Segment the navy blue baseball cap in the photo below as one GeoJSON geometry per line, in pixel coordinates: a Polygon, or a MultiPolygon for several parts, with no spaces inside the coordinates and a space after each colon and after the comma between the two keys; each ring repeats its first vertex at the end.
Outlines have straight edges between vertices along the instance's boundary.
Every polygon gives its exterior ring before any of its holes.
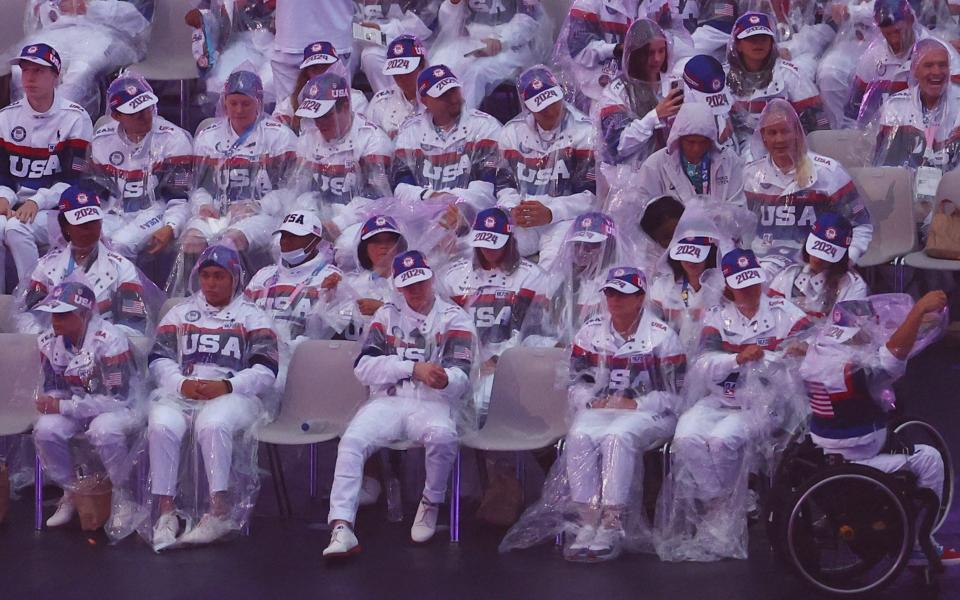
{"type": "Polygon", "coordinates": [[[60,72],[62,63],[59,53],[50,45],[42,43],[38,43],[23,47],[19,55],[10,59],[9,63],[19,65],[21,61],[25,61],[53,68],[58,73],[60,72]]]}
{"type": "Polygon", "coordinates": [[[418,92],[421,97],[426,96],[433,98],[437,98],[452,89],[462,87],[459,81],[450,68],[442,64],[427,67],[422,71],[418,77],[417,84],[418,92]]]}
{"type": "Polygon", "coordinates": [[[333,73],[324,73],[307,81],[301,91],[298,108],[295,116],[307,118],[316,118],[324,116],[333,109],[339,99],[350,99],[350,90],[349,85],[343,77],[333,73]]]}
{"type": "Polygon", "coordinates": [[[470,243],[472,247],[477,248],[499,249],[505,246],[509,240],[513,229],[506,212],[499,208],[494,207],[480,211],[476,216],[470,243]]]}
{"type": "Polygon", "coordinates": [[[819,215],[806,240],[805,248],[808,254],[832,263],[839,262],[846,253],[852,242],[852,225],[846,218],[839,214],[832,212],[826,212],[819,215]]]}
{"type": "Polygon", "coordinates": [[[876,313],[870,301],[866,299],[857,299],[838,302],[833,309],[831,317],[833,324],[843,327],[860,327],[865,323],[877,319],[876,313]]]}
{"type": "Polygon", "coordinates": [[[903,22],[907,20],[908,16],[912,16],[912,12],[908,0],[875,0],[874,11],[874,20],[877,25],[881,27],[885,27],[893,25],[899,22],[903,22]]]}
{"type": "Polygon", "coordinates": [[[43,302],[39,303],[34,309],[42,312],[55,313],[65,313],[79,310],[92,311],[96,303],[95,293],[88,287],[78,281],[68,281],[56,286],[43,302]]]}
{"type": "Polygon", "coordinates": [[[570,241],[597,243],[605,241],[607,238],[616,234],[616,228],[614,222],[608,215],[598,212],[589,212],[578,216],[575,220],[570,238],[570,241]]]}
{"type": "Polygon", "coordinates": [[[732,106],[732,100],[726,86],[726,75],[721,64],[716,58],[706,55],[698,55],[689,59],[684,66],[683,73],[683,79],[685,88],[684,95],[685,102],[697,102],[707,104],[714,115],[720,115],[728,113],[732,106]]]}
{"type": "Polygon", "coordinates": [[[740,16],[735,23],[732,32],[734,39],[739,40],[758,35],[768,35],[776,39],[775,28],[769,15],[757,12],[747,12],[740,16]]]}
{"type": "Polygon", "coordinates": [[[382,73],[389,76],[408,74],[412,72],[425,61],[426,52],[422,42],[414,36],[405,34],[396,38],[387,46],[386,59],[382,73]]]}
{"type": "Polygon", "coordinates": [[[197,271],[212,266],[222,268],[230,272],[234,279],[235,284],[239,282],[242,271],[240,255],[236,250],[230,247],[222,245],[213,245],[206,248],[199,257],[197,263],[197,271]]]}
{"type": "Polygon", "coordinates": [[[224,95],[235,94],[241,94],[246,95],[259,101],[262,101],[264,88],[261,79],[256,73],[244,70],[239,70],[230,74],[224,86],[224,95]]]}
{"type": "Polygon", "coordinates": [[[601,287],[601,291],[611,289],[624,294],[628,294],[643,293],[647,287],[645,274],[639,269],[632,267],[614,267],[609,270],[606,281],[601,287]]]}
{"type": "Polygon", "coordinates": [[[366,240],[380,233],[393,233],[402,236],[396,221],[391,217],[384,215],[376,215],[367,220],[362,226],[360,240],[366,240]]]}
{"type": "Polygon", "coordinates": [[[557,102],[562,101],[564,97],[564,91],[558,82],[554,74],[546,67],[538,66],[529,69],[522,73],[518,81],[517,87],[521,98],[527,108],[533,112],[538,112],[557,102]]]}
{"type": "Polygon", "coordinates": [[[433,273],[421,252],[415,250],[411,250],[399,255],[395,257],[393,262],[394,284],[397,289],[401,288],[433,278],[433,273]]]}
{"type": "Polygon", "coordinates": [[[724,255],[721,261],[721,268],[727,284],[731,289],[741,289],[763,283],[766,279],[763,271],[753,251],[748,249],[737,248],[724,255]]]}
{"type": "Polygon", "coordinates": [[[144,80],[134,77],[125,77],[121,76],[112,82],[107,91],[109,109],[128,115],[137,113],[144,109],[157,105],[159,100],[152,89],[144,80]]]}
{"type": "Polygon", "coordinates": [[[61,194],[58,205],[59,211],[71,225],[78,225],[97,220],[103,220],[100,197],[90,190],[77,185],[73,185],[64,190],[61,194]]]}
{"type": "Polygon", "coordinates": [[[327,41],[318,41],[306,46],[303,51],[303,59],[299,68],[304,69],[311,66],[320,64],[325,65],[336,63],[339,59],[333,44],[327,41]]]}
{"type": "Polygon", "coordinates": [[[669,257],[675,260],[694,263],[701,263],[707,260],[711,250],[715,244],[711,238],[705,237],[690,237],[680,239],[669,248],[669,257]]]}

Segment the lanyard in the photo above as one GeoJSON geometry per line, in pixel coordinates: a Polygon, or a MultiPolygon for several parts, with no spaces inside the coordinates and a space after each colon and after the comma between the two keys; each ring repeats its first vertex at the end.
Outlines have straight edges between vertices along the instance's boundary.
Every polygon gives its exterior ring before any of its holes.
{"type": "Polygon", "coordinates": [[[238,137],[226,152],[225,154],[227,157],[232,156],[234,152],[238,149],[240,145],[244,143],[250,135],[257,127],[260,121],[259,117],[251,126],[238,135],[238,137]]]}
{"type": "Polygon", "coordinates": [[[685,273],[683,276],[682,287],[680,296],[683,303],[686,308],[689,308],[689,295],[690,297],[689,288],[689,282],[688,278],[685,273]]]}

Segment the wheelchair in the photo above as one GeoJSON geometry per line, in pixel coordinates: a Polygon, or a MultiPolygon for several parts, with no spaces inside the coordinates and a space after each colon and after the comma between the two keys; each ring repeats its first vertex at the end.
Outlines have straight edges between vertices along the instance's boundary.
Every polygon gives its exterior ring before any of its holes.
{"type": "Polygon", "coordinates": [[[931,445],[942,455],[945,469],[944,485],[939,499],[932,490],[917,487],[915,476],[907,470],[888,474],[868,466],[846,462],[840,455],[826,453],[803,431],[794,434],[775,471],[764,511],[768,538],[774,553],[805,583],[830,595],[856,597],[869,596],[893,582],[908,564],[916,543],[926,555],[927,563],[922,569],[923,582],[931,589],[937,589],[936,575],[943,569],[930,538],[946,520],[953,496],[954,485],[952,459],[944,439],[930,424],[914,419],[899,419],[889,425],[888,446],[908,449],[917,444],[931,445]]]}

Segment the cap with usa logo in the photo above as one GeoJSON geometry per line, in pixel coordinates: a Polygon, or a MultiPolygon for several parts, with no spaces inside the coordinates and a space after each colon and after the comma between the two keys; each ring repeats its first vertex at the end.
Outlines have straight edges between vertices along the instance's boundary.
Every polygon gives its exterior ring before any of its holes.
{"type": "Polygon", "coordinates": [[[512,232],[512,226],[507,215],[502,209],[494,207],[480,211],[476,216],[470,241],[471,247],[478,248],[499,249],[505,246],[509,240],[512,232]]]}
{"type": "Polygon", "coordinates": [[[426,52],[422,42],[414,36],[405,34],[396,38],[387,46],[386,59],[382,73],[389,76],[411,74],[425,59],[426,52]]]}
{"type": "Polygon", "coordinates": [[[417,86],[420,97],[427,96],[433,98],[437,98],[452,89],[462,87],[461,84],[450,68],[441,64],[428,67],[418,76],[417,86]]]}
{"type": "Polygon", "coordinates": [[[107,92],[109,108],[127,116],[158,104],[159,100],[150,87],[144,80],[133,77],[119,77],[109,87],[107,92]]]}
{"type": "Polygon", "coordinates": [[[339,59],[333,44],[327,41],[318,41],[306,46],[303,51],[303,59],[299,67],[301,70],[316,65],[327,65],[336,63],[339,59]]]}
{"type": "Polygon", "coordinates": [[[433,274],[422,253],[416,250],[412,250],[396,256],[393,263],[394,284],[396,288],[401,288],[421,282],[432,278],[433,274]]]}
{"type": "Polygon", "coordinates": [[[10,64],[19,65],[21,61],[31,62],[39,65],[51,67],[58,73],[60,72],[62,63],[59,53],[50,45],[42,43],[37,43],[23,47],[19,55],[10,59],[10,64]]]}
{"type": "Polygon", "coordinates": [[[68,281],[56,286],[43,302],[39,303],[34,309],[42,312],[55,313],[65,313],[80,310],[92,311],[96,303],[95,294],[90,288],[80,282],[68,281]]]}
{"type": "Polygon", "coordinates": [[[564,91],[551,71],[542,65],[527,70],[519,77],[517,87],[525,106],[532,112],[538,112],[557,102],[563,101],[564,91]]]}
{"type": "Polygon", "coordinates": [[[590,212],[578,216],[573,226],[570,241],[580,242],[597,243],[603,242],[616,233],[615,225],[612,219],[606,214],[597,212],[590,212]]]}
{"type": "Polygon", "coordinates": [[[766,282],[766,278],[757,258],[752,250],[737,248],[722,256],[721,268],[727,284],[731,289],[741,289],[766,282]]]}
{"type": "Polygon", "coordinates": [[[770,16],[764,13],[754,12],[747,12],[740,16],[735,22],[732,33],[734,39],[740,40],[757,35],[767,35],[776,39],[776,33],[770,16]]]}
{"type": "Polygon", "coordinates": [[[274,233],[288,232],[296,236],[304,236],[313,235],[322,238],[323,230],[321,219],[315,211],[292,211],[286,215],[278,228],[274,233]]]}
{"type": "Polygon", "coordinates": [[[316,118],[321,117],[329,113],[340,99],[346,99],[349,103],[350,93],[349,85],[343,77],[332,73],[325,73],[308,81],[304,86],[300,94],[299,105],[296,112],[296,116],[306,118],[316,118]]]}
{"type": "Polygon", "coordinates": [[[75,185],[67,188],[61,194],[58,206],[59,211],[70,225],[79,225],[89,222],[102,219],[101,201],[97,194],[87,189],[75,185]]]}
{"type": "Polygon", "coordinates": [[[362,226],[360,239],[365,240],[369,239],[380,233],[393,233],[398,235],[402,235],[396,222],[392,217],[381,215],[377,215],[367,220],[362,226]]]}
{"type": "Polygon", "coordinates": [[[609,270],[606,281],[601,287],[601,291],[609,289],[625,294],[643,293],[646,288],[646,278],[644,273],[639,269],[632,267],[614,267],[609,270]]]}
{"type": "Polygon", "coordinates": [[[843,258],[852,242],[852,226],[846,218],[839,214],[831,212],[827,212],[819,215],[806,240],[805,248],[808,254],[831,263],[837,263],[843,258]]]}

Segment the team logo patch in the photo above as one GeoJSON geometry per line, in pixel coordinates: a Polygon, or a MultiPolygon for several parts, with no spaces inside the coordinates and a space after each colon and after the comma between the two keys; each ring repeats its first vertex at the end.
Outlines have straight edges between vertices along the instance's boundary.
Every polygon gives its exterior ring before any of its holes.
{"type": "Polygon", "coordinates": [[[719,78],[715,78],[712,83],[711,86],[714,91],[718,91],[722,88],[723,84],[722,80],[719,78]]]}
{"type": "Polygon", "coordinates": [[[118,166],[123,163],[125,158],[123,153],[119,151],[115,151],[110,154],[109,159],[110,163],[115,166],[118,166]]]}
{"type": "Polygon", "coordinates": [[[738,260],[737,262],[738,266],[742,268],[746,268],[749,264],[749,259],[745,256],[741,256],[738,260]]]}
{"type": "Polygon", "coordinates": [[[316,85],[314,85],[310,87],[309,93],[312,97],[317,95],[319,91],[319,87],[316,85]]]}
{"type": "Polygon", "coordinates": [[[311,46],[311,50],[315,52],[322,50],[323,46],[321,43],[316,43],[311,46]]]}
{"type": "Polygon", "coordinates": [[[199,320],[201,316],[199,311],[191,310],[186,313],[185,318],[186,322],[195,322],[199,320]]]}
{"type": "Polygon", "coordinates": [[[830,240],[834,240],[837,236],[837,232],[835,228],[831,227],[830,227],[825,230],[825,235],[826,239],[830,240]]]}
{"type": "Polygon", "coordinates": [[[443,77],[445,73],[444,72],[443,70],[438,68],[433,71],[433,75],[438,78],[443,77]]]}
{"type": "Polygon", "coordinates": [[[375,220],[375,224],[378,226],[382,226],[386,224],[386,219],[383,217],[379,217],[375,220]]]}
{"type": "Polygon", "coordinates": [[[749,17],[748,22],[749,20],[749,23],[754,25],[759,24],[760,20],[759,16],[754,15],[754,16],[749,17]]]}
{"type": "Polygon", "coordinates": [[[393,47],[393,54],[396,56],[401,56],[403,53],[403,46],[400,44],[398,44],[393,47]]]}
{"type": "Polygon", "coordinates": [[[77,201],[81,204],[86,204],[89,200],[87,194],[83,193],[79,193],[76,197],[77,201]]]}
{"type": "Polygon", "coordinates": [[[543,84],[541,80],[537,78],[538,79],[534,79],[531,83],[531,87],[535,90],[539,90],[543,88],[543,84]]]}
{"type": "Polygon", "coordinates": [[[406,257],[403,262],[403,265],[408,268],[412,267],[415,263],[414,259],[411,257],[406,257]]]}
{"type": "Polygon", "coordinates": [[[491,216],[490,216],[485,219],[484,223],[485,227],[489,228],[493,228],[495,226],[496,222],[495,218],[491,216]]]}
{"type": "Polygon", "coordinates": [[[131,95],[135,95],[138,91],[136,87],[132,85],[130,85],[125,88],[127,93],[131,95]]]}
{"type": "Polygon", "coordinates": [[[26,132],[24,127],[20,126],[15,126],[11,132],[11,136],[13,140],[19,142],[24,140],[26,136],[26,132]]]}
{"type": "Polygon", "coordinates": [[[31,46],[27,49],[27,53],[30,54],[35,54],[39,51],[38,50],[37,46],[31,46]]]}
{"type": "Polygon", "coordinates": [[[581,225],[582,223],[582,228],[585,229],[589,228],[592,224],[592,219],[588,218],[586,218],[582,220],[581,225]]]}
{"type": "Polygon", "coordinates": [[[614,276],[616,277],[620,277],[624,275],[625,273],[626,272],[622,269],[618,269],[614,272],[614,276]]]}

